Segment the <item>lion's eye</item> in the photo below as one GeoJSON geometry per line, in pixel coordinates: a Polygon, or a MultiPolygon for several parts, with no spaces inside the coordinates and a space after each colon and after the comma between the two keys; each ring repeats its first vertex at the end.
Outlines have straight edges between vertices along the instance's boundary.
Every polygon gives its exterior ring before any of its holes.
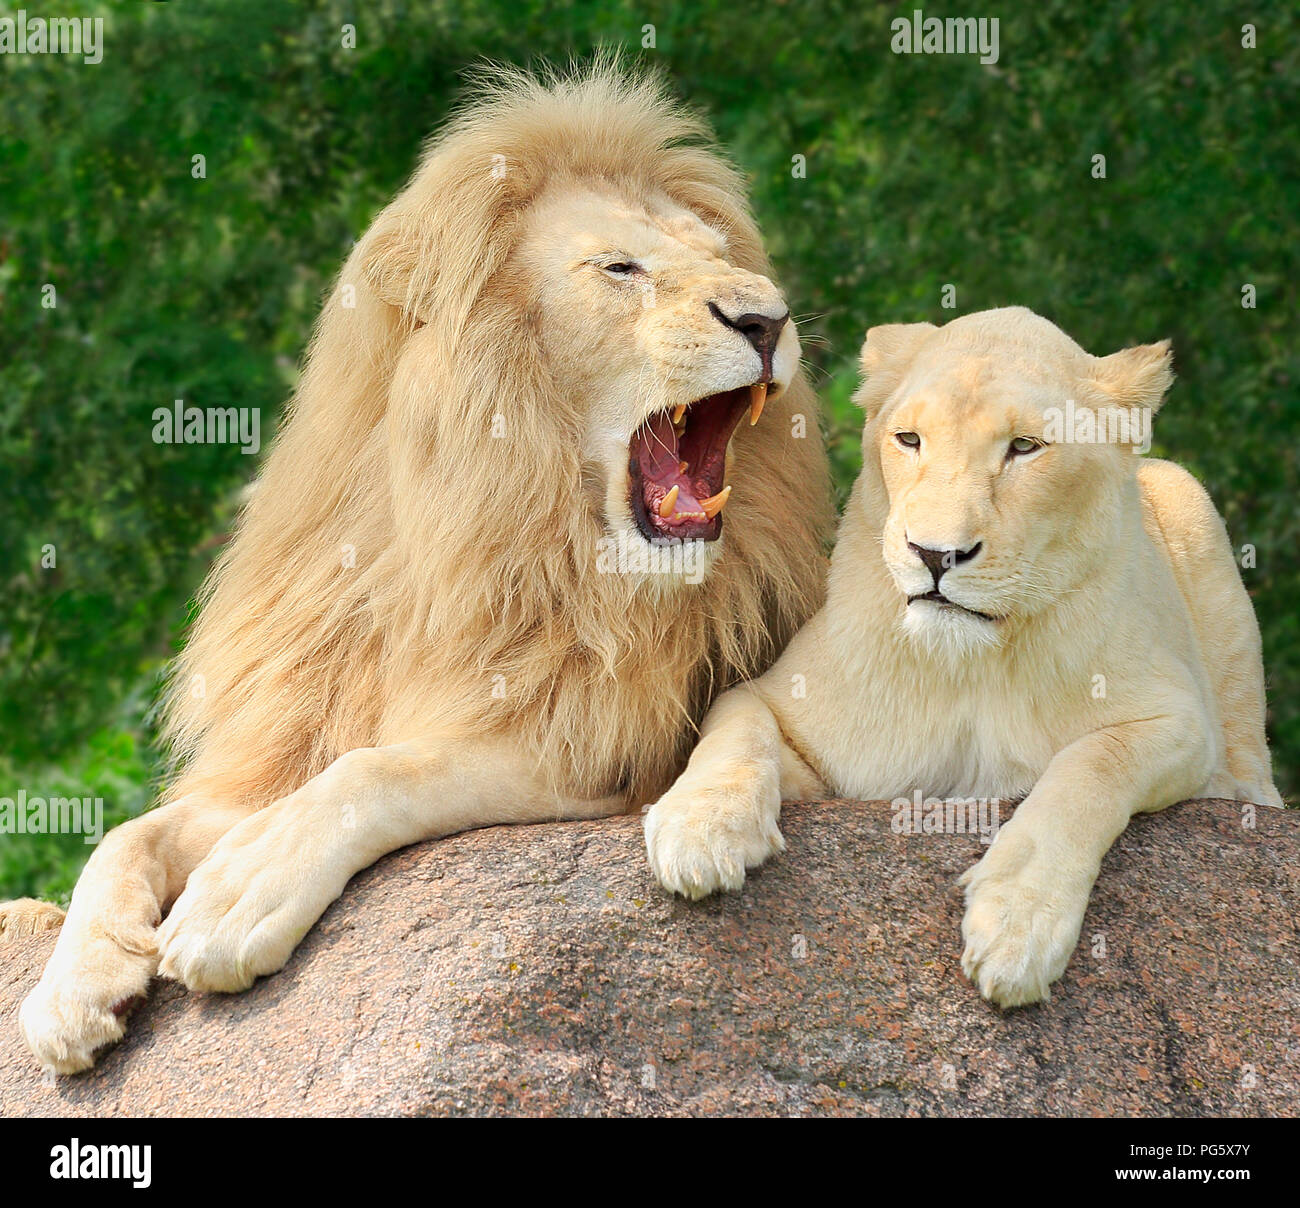
{"type": "Polygon", "coordinates": [[[1009,457],[1029,454],[1042,447],[1044,443],[1033,438],[1021,436],[1013,439],[1010,443],[1008,450],[1009,457]]]}
{"type": "Polygon", "coordinates": [[[901,431],[895,433],[895,438],[898,443],[904,447],[914,449],[919,448],[921,443],[921,439],[918,433],[910,431],[901,431]]]}
{"type": "Polygon", "coordinates": [[[618,276],[628,276],[641,270],[641,266],[632,261],[622,261],[602,266],[605,272],[618,276]]]}

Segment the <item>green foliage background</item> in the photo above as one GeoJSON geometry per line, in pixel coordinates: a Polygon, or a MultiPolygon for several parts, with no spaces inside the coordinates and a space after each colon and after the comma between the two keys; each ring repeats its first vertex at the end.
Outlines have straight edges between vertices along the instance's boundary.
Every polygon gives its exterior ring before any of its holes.
{"type": "MultiPolygon", "coordinates": [[[[161,667],[180,639],[189,600],[256,462],[232,446],[154,445],[151,412],[174,401],[263,408],[263,440],[288,389],[322,292],[353,240],[411,170],[421,139],[439,123],[475,60],[560,61],[614,45],[667,71],[679,96],[702,108],[752,181],[754,199],[825,399],[838,488],[844,492],[858,468],[858,422],[848,401],[861,334],[874,322],[931,319],[1014,302],[1038,309],[1096,353],[1170,336],[1181,377],[1157,423],[1155,453],[1180,459],[1203,479],[1226,516],[1235,545],[1254,545],[1258,564],[1244,572],[1263,626],[1274,750],[1283,792],[1295,792],[1300,766],[1297,459],[1297,250],[1300,246],[1298,11],[1292,3],[1157,5],[1120,2],[963,5],[926,14],[999,17],[1000,60],[890,53],[890,20],[915,6],[841,0],[736,5],[728,0],[509,0],[341,3],[231,0],[161,4],[79,2],[76,13],[105,17],[104,61],[94,66],[55,56],[0,57],[0,795],[103,795],[110,824],[146,806],[159,770],[148,718],[161,667]],[[1258,48],[1242,48],[1244,20],[1256,23],[1258,48]],[[343,23],[356,24],[356,49],[342,48],[343,23]],[[40,306],[45,283],[57,287],[57,309],[40,306]],[[1092,178],[1092,155],[1106,155],[1106,179],[1092,178]],[[947,283],[956,286],[956,311],[939,306],[947,283]],[[194,154],[206,156],[207,179],[191,177],[194,154]],[[56,546],[57,568],[41,569],[44,545],[56,546]],[[1245,283],[1256,286],[1258,307],[1242,308],[1245,283]],[[794,155],[806,157],[806,180],[791,174],[794,155]]],[[[0,836],[0,894],[66,894],[88,850],[75,835],[61,841],[0,836]]],[[[70,16],[66,6],[27,2],[28,16],[70,16]]]]}

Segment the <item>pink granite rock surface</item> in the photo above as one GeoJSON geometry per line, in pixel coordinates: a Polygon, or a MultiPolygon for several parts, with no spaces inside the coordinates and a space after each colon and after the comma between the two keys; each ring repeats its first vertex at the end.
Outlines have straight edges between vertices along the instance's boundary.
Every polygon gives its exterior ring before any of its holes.
{"type": "Polygon", "coordinates": [[[887,805],[837,802],[790,807],[782,819],[789,852],[750,878],[742,892],[694,904],[668,898],[648,874],[638,819],[485,830],[398,852],[356,878],[282,971],[240,996],[200,995],[160,982],[123,1041],[89,1074],[47,1081],[16,1034],[16,1010],[54,945],[52,933],[0,947],[0,1114],[13,1115],[522,1114],[643,1115],[1296,1115],[1300,1110],[1300,946],[1297,942],[1300,814],[1260,809],[1249,829],[1238,805],[1210,800],[1135,821],[1106,860],[1074,959],[1048,1004],[1004,1013],[979,1000],[959,970],[961,902],[954,878],[983,851],[971,835],[896,836],[887,805]]]}

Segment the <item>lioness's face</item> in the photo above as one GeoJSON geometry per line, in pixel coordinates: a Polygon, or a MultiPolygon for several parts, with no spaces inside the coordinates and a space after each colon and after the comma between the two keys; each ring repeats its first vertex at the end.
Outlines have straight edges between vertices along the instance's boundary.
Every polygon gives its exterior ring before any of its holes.
{"type": "Polygon", "coordinates": [[[920,349],[874,426],[874,442],[889,503],[881,539],[883,558],[906,603],[904,628],[912,635],[953,651],[1001,644],[1020,621],[1043,610],[1075,586],[1089,570],[1089,526],[1113,524],[1119,459],[1133,456],[1128,449],[1051,441],[1047,416],[1081,396],[1083,386],[1046,359],[1040,364],[1017,349],[952,347],[935,338],[933,347],[920,349]]]}
{"type": "Polygon", "coordinates": [[[554,187],[532,207],[521,251],[536,292],[536,332],[558,386],[568,397],[585,400],[586,428],[580,435],[586,463],[593,468],[607,527],[636,541],[717,540],[722,530],[722,513],[730,493],[730,443],[760,418],[765,401],[787,388],[799,364],[799,343],[784,300],[770,280],[729,264],[725,235],[664,198],[650,203],[634,202],[610,192],[570,185],[554,187]]]}

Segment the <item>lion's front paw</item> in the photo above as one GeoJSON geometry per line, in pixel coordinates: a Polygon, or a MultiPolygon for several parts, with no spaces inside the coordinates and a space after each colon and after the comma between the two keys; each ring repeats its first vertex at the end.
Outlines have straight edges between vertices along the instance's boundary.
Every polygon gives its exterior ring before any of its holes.
{"type": "Polygon", "coordinates": [[[0,941],[26,936],[61,927],[64,917],[64,911],[56,905],[30,898],[24,898],[0,903],[0,941]]]}
{"type": "Polygon", "coordinates": [[[960,880],[966,891],[966,910],[961,928],[965,943],[961,968],[985,998],[1006,1008],[1047,1000],[1051,983],[1061,976],[1076,945],[1087,905],[1090,882],[1078,884],[1078,878],[1063,878],[1051,869],[1032,861],[1006,869],[990,863],[993,849],[960,880]]]}
{"type": "Polygon", "coordinates": [[[96,994],[67,993],[63,988],[41,982],[25,999],[19,1010],[19,1026],[27,1044],[42,1066],[59,1074],[73,1074],[92,1067],[96,1051],[121,1039],[125,1031],[121,1018],[96,994]]]}
{"type": "Polygon", "coordinates": [[[158,931],[159,975],[182,982],[191,990],[230,992],[246,990],[257,978],[281,969],[308,930],[342,887],[326,893],[304,868],[305,853],[295,853],[286,837],[269,824],[269,811],[246,819],[225,836],[195,870],[158,931]]]}
{"type": "Polygon", "coordinates": [[[755,801],[749,794],[712,790],[691,791],[676,787],[654,804],[645,819],[646,846],[652,870],[663,887],[695,900],[721,890],[738,890],[744,883],[745,871],[784,851],[785,843],[777,824],[779,801],[755,801]]]}
{"type": "Polygon", "coordinates": [[[144,996],[155,966],[152,950],[128,951],[110,940],[101,938],[61,956],[57,951],[36,987],[27,995],[19,1010],[19,1027],[31,1051],[45,1068],[60,1074],[72,1074],[92,1067],[97,1051],[121,1039],[125,1031],[124,1016],[136,1000],[144,996]]]}

